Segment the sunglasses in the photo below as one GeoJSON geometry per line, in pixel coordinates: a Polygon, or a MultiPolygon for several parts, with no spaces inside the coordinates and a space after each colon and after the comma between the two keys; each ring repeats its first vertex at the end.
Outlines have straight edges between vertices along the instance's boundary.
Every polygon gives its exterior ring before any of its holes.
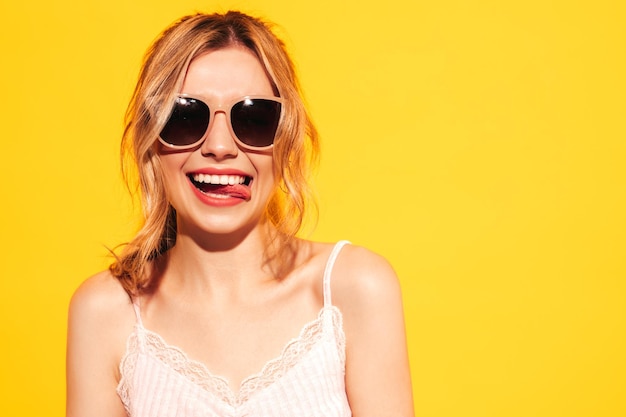
{"type": "Polygon", "coordinates": [[[266,150],[272,147],[281,117],[283,99],[277,97],[255,96],[246,96],[218,106],[212,107],[200,99],[185,95],[180,95],[176,99],[172,112],[159,137],[160,142],[169,148],[178,149],[189,149],[200,145],[203,141],[215,118],[215,114],[220,111],[226,115],[229,128],[237,143],[243,148],[254,150],[266,150]]]}

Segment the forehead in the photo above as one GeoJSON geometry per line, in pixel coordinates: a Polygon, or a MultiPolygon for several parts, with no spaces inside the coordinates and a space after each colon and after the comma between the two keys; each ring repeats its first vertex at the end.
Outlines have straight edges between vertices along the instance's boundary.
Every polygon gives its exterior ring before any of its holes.
{"type": "Polygon", "coordinates": [[[190,64],[183,82],[182,93],[199,95],[220,98],[231,98],[235,96],[250,95],[273,95],[272,83],[263,65],[254,53],[245,47],[237,46],[230,47],[207,51],[194,58],[190,64]]]}

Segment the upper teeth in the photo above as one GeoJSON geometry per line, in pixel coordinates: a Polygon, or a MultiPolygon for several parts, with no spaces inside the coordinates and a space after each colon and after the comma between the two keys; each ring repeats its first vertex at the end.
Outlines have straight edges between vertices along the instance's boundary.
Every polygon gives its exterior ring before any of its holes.
{"type": "Polygon", "coordinates": [[[193,174],[193,181],[197,182],[218,185],[230,185],[241,184],[245,182],[245,176],[233,175],[218,175],[204,174],[201,173],[197,174],[193,174]]]}

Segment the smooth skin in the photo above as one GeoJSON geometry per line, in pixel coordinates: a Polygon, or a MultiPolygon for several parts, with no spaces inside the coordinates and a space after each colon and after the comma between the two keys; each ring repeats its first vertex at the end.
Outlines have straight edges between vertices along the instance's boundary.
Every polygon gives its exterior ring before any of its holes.
{"type": "MultiPolygon", "coordinates": [[[[275,184],[271,154],[249,152],[238,148],[223,118],[219,113],[204,142],[195,149],[161,153],[170,203],[177,209],[178,233],[176,245],[152,265],[153,289],[139,298],[145,328],[159,333],[168,344],[179,347],[191,358],[202,362],[212,373],[228,380],[232,391],[237,392],[243,379],[260,371],[266,362],[280,356],[285,345],[299,334],[304,325],[316,319],[323,304],[322,275],[333,245],[299,240],[293,266],[283,277],[275,277],[263,262],[264,234],[268,226],[263,220],[263,208],[275,184]],[[230,169],[244,172],[252,178],[250,200],[228,207],[215,207],[200,201],[193,194],[186,174],[199,169],[230,169]]],[[[346,341],[346,388],[354,417],[414,416],[400,287],[396,275],[385,259],[363,248],[349,245],[342,249],[332,273],[332,302],[342,311],[346,341]]],[[[136,321],[130,298],[111,274],[105,271],[90,278],[77,290],[70,304],[67,359],[67,417],[110,417],[127,415],[116,392],[120,376],[119,365],[126,348],[126,341],[136,321]]],[[[193,61],[186,76],[182,92],[224,100],[245,95],[273,95],[269,79],[255,56],[245,49],[229,47],[204,54],[193,61]]]]}

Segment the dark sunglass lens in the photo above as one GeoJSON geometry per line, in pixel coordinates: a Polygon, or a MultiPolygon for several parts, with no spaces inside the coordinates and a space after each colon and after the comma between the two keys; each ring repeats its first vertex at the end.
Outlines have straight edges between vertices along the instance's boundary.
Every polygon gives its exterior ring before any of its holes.
{"type": "Polygon", "coordinates": [[[210,114],[208,106],[203,102],[196,99],[184,97],[178,97],[168,121],[161,132],[160,137],[166,142],[175,146],[184,146],[193,144],[203,137],[208,127],[210,114]]]}
{"type": "Polygon", "coordinates": [[[234,105],[231,111],[231,119],[233,130],[239,140],[248,145],[254,147],[266,147],[272,145],[279,124],[281,112],[281,103],[273,100],[265,99],[246,99],[234,105]]]}

